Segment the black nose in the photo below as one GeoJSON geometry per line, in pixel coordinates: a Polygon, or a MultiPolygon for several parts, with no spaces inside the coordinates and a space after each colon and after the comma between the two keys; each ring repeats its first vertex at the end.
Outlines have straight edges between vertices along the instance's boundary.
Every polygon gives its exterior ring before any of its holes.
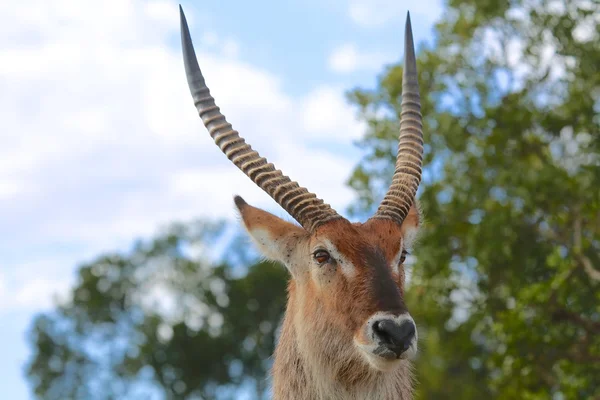
{"type": "Polygon", "coordinates": [[[408,349],[415,335],[416,327],[411,321],[404,321],[400,324],[390,319],[376,321],[373,325],[373,331],[379,345],[384,346],[399,356],[408,349]]]}

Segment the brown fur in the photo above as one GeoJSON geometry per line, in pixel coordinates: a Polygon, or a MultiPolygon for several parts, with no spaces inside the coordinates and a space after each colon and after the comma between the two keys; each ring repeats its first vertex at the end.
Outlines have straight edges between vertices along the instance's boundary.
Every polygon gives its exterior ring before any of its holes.
{"type": "Polygon", "coordinates": [[[288,302],[280,337],[274,356],[273,377],[273,394],[275,399],[412,399],[412,381],[411,366],[409,360],[395,360],[393,368],[381,371],[371,365],[355,344],[365,341],[364,324],[376,312],[386,311],[398,314],[407,311],[403,301],[404,271],[401,265],[395,272],[389,267],[402,249],[403,240],[419,227],[419,215],[415,206],[401,226],[386,219],[372,219],[363,224],[352,224],[343,218],[324,224],[312,234],[295,225],[280,219],[271,214],[243,203],[238,205],[247,230],[266,257],[283,262],[293,275],[288,287],[288,302]],[[341,263],[318,266],[313,263],[312,251],[320,243],[331,243],[346,262],[347,273],[343,273],[341,263]],[[376,268],[369,264],[369,254],[385,258],[386,267],[376,272],[376,268]],[[393,297],[394,302],[380,296],[393,297]],[[380,291],[377,281],[384,285],[380,291]]]}

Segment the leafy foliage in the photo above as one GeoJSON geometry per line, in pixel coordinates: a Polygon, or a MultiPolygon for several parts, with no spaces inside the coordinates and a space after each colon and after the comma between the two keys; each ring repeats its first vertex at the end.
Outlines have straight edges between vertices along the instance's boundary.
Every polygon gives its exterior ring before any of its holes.
{"type": "MultiPolygon", "coordinates": [[[[177,225],[147,243],[140,242],[128,254],[108,254],[80,267],[78,285],[74,288],[72,300],[58,307],[54,312],[39,316],[34,323],[32,339],[36,352],[28,370],[37,395],[46,399],[85,398],[147,398],[151,395],[163,395],[167,398],[234,398],[237,388],[243,385],[260,397],[267,389],[266,376],[274,344],[276,328],[284,308],[286,273],[280,266],[260,261],[243,273],[224,263],[206,263],[206,248],[224,237],[223,227],[214,224],[198,223],[187,226],[177,225]]],[[[242,251],[229,244],[228,253],[236,252],[242,256],[242,251]]]]}

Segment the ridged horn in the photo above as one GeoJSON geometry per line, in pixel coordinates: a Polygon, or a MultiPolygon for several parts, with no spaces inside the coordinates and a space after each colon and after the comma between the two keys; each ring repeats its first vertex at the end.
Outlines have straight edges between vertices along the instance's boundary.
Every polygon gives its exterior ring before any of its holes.
{"type": "Polygon", "coordinates": [[[379,218],[390,219],[402,224],[412,205],[421,180],[423,151],[423,137],[421,108],[418,81],[416,62],[410,16],[408,12],[405,28],[405,50],[402,89],[402,97],[399,142],[395,170],[390,187],[373,218],[379,218]]]}
{"type": "Polygon", "coordinates": [[[259,187],[267,193],[284,209],[307,230],[312,232],[321,224],[334,219],[341,218],[331,207],[305,188],[299,186],[297,182],[293,181],[252,149],[226,119],[220,110],[211,94],[199,67],[185,15],[180,5],[181,39],[185,69],[189,88],[200,117],[212,138],[224,154],[259,187]]]}

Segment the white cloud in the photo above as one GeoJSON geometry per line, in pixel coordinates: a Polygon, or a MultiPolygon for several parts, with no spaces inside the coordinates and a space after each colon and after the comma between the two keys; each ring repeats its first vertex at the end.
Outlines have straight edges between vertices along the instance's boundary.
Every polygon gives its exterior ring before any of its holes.
{"type": "Polygon", "coordinates": [[[329,67],[333,70],[337,72],[351,72],[357,69],[359,64],[359,54],[354,45],[343,45],[333,51],[329,58],[329,67]]]}
{"type": "Polygon", "coordinates": [[[232,38],[222,38],[217,35],[217,33],[210,31],[208,31],[203,33],[200,37],[200,41],[197,41],[196,46],[200,45],[212,51],[216,51],[221,53],[225,56],[231,58],[236,58],[239,54],[239,46],[237,42],[232,38]]]}
{"type": "MultiPolygon", "coordinates": [[[[162,223],[202,216],[233,218],[233,194],[240,194],[253,203],[285,217],[285,212],[228,161],[215,146],[196,114],[185,80],[179,48],[170,45],[179,34],[177,3],[169,1],[113,0],[98,2],[28,0],[21,2],[0,2],[0,201],[0,252],[14,255],[0,267],[3,278],[0,292],[14,299],[0,307],[32,308],[45,306],[52,292],[66,292],[72,269],[82,258],[129,243],[136,236],[152,234],[162,223]],[[47,262],[26,268],[29,274],[18,273],[19,265],[38,259],[43,249],[47,262]],[[53,254],[53,248],[78,248],[61,256],[59,261],[53,254]]],[[[354,162],[318,143],[333,140],[347,145],[362,132],[343,96],[343,91],[328,87],[316,88],[298,99],[283,92],[280,78],[261,68],[244,62],[238,42],[217,32],[205,31],[196,23],[206,17],[186,9],[202,70],[223,112],[252,145],[290,176],[342,211],[352,194],[344,184],[354,162]]]]}
{"type": "Polygon", "coordinates": [[[344,73],[354,72],[359,70],[378,71],[384,64],[394,62],[399,57],[387,53],[374,51],[359,51],[354,44],[344,44],[335,49],[328,58],[328,67],[335,72],[344,73]]]}
{"type": "Polygon", "coordinates": [[[403,21],[405,13],[410,10],[412,16],[418,15],[431,22],[437,20],[441,14],[442,8],[442,4],[440,0],[424,0],[416,2],[412,1],[384,0],[350,0],[348,7],[348,14],[352,21],[361,26],[368,27],[378,27],[383,26],[393,21],[403,21]]]}
{"type": "Polygon", "coordinates": [[[351,107],[340,94],[344,92],[341,88],[328,87],[321,87],[314,90],[306,96],[303,107],[303,115],[304,129],[310,134],[315,137],[326,137],[335,140],[346,141],[349,139],[357,139],[365,132],[366,128],[365,124],[355,119],[354,111],[351,107]]]}
{"type": "Polygon", "coordinates": [[[56,259],[48,261],[43,260],[34,262],[13,264],[11,270],[0,271],[0,318],[3,311],[7,312],[14,311],[38,311],[48,309],[52,306],[55,298],[60,301],[65,299],[70,282],[70,277],[67,271],[70,267],[69,262],[65,263],[63,257],[56,257],[56,259]]]}
{"type": "Polygon", "coordinates": [[[35,278],[29,281],[24,285],[18,288],[14,297],[16,305],[19,307],[37,310],[50,308],[53,305],[52,302],[53,297],[58,293],[64,294],[67,290],[69,286],[69,282],[65,280],[53,279],[48,278],[44,279],[39,278],[35,278]]]}

